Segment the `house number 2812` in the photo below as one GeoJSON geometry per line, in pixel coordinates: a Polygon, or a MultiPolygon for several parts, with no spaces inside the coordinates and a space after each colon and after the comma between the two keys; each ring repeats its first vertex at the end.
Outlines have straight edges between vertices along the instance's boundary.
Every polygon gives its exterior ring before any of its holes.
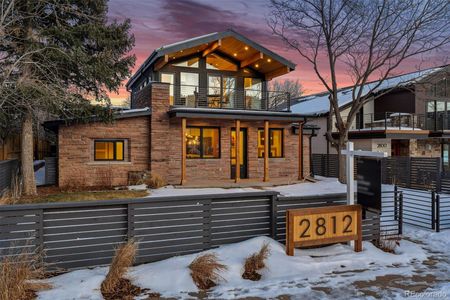
{"type": "MultiPolygon", "coordinates": [[[[301,229],[300,238],[311,238],[311,228],[316,236],[322,236],[326,234],[328,229],[329,224],[327,224],[327,220],[323,217],[319,217],[314,220],[307,219],[303,219],[299,220],[299,225],[301,229]]],[[[347,214],[341,217],[343,218],[339,219],[338,220],[337,216],[330,216],[331,222],[331,229],[333,235],[338,234],[338,229],[337,222],[342,221],[342,230],[339,234],[345,234],[352,233],[352,224],[353,220],[352,216],[347,214]]]]}

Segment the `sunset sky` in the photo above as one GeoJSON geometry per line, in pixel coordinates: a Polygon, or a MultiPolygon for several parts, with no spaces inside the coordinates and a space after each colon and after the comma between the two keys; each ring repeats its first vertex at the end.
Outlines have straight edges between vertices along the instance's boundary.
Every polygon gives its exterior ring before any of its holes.
{"type": "MultiPolygon", "coordinates": [[[[241,1],[237,0],[158,0],[109,0],[109,19],[120,21],[130,17],[132,25],[132,31],[135,36],[135,46],[132,52],[136,55],[137,60],[133,72],[140,66],[153,50],[163,45],[172,43],[193,37],[213,32],[221,31],[231,28],[297,64],[296,70],[280,78],[299,79],[307,94],[323,91],[324,89],[314,73],[312,67],[293,50],[288,49],[277,37],[273,36],[266,22],[266,17],[269,12],[268,0],[241,1]]],[[[434,54],[421,63],[420,68],[444,64],[442,55],[434,54]]],[[[123,86],[119,94],[113,93],[110,96],[114,104],[119,104],[129,95],[123,86]]],[[[418,59],[404,64],[399,72],[415,71],[418,67],[418,59]]],[[[340,87],[351,83],[350,78],[341,70],[339,77],[340,87]]]]}

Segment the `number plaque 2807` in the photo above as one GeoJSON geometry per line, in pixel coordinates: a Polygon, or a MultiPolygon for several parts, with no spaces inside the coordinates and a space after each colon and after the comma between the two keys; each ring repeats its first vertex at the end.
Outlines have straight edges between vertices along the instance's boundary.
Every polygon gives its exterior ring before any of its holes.
{"type": "Polygon", "coordinates": [[[355,247],[355,251],[361,251],[361,207],[358,205],[344,205],[340,206],[332,206],[315,208],[311,208],[288,210],[286,214],[287,220],[287,229],[286,250],[289,255],[293,255],[293,248],[297,246],[311,246],[356,240],[355,247]]]}

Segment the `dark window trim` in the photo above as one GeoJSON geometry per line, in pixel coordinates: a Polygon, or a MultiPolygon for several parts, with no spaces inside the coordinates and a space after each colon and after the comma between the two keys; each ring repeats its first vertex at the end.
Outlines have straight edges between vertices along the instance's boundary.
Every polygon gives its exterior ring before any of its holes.
{"type": "Polygon", "coordinates": [[[124,161],[125,159],[125,139],[95,139],[94,142],[94,161],[124,161]],[[113,150],[113,159],[97,159],[96,156],[97,142],[112,142],[114,143],[113,150]],[[121,159],[117,159],[116,147],[116,143],[118,142],[122,142],[122,148],[123,158],[121,159]]]}
{"type": "MultiPolygon", "coordinates": [[[[271,133],[274,131],[281,131],[281,156],[272,156],[271,151],[269,151],[269,158],[283,158],[285,157],[284,144],[284,128],[269,128],[269,143],[271,142],[270,141],[271,133]]],[[[259,140],[259,132],[260,130],[264,131],[264,128],[258,128],[258,132],[257,137],[259,140]]],[[[259,156],[258,154],[258,158],[264,158],[264,156],[259,156]]],[[[269,149],[270,147],[270,143],[269,145],[269,149]]]]}
{"type": "Polygon", "coordinates": [[[195,128],[200,129],[200,157],[188,157],[187,148],[186,150],[185,157],[188,159],[221,159],[221,131],[219,126],[186,126],[187,129],[191,128],[195,128]],[[203,130],[204,128],[209,129],[216,129],[218,130],[219,144],[219,156],[217,157],[203,157],[204,153],[203,152],[203,130]]]}

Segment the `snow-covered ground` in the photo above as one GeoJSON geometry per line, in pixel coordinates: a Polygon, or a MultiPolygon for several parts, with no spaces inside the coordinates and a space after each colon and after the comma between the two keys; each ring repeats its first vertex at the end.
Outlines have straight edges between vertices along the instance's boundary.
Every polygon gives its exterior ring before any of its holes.
{"type": "MultiPolygon", "coordinates": [[[[275,298],[283,295],[285,299],[343,299],[358,298],[371,299],[378,298],[399,299],[408,298],[411,292],[427,292],[425,299],[430,299],[430,295],[438,296],[442,299],[450,299],[450,236],[449,232],[434,233],[407,227],[405,231],[405,236],[394,254],[383,252],[368,242],[363,243],[363,252],[356,253],[347,245],[338,244],[328,247],[305,250],[296,250],[293,257],[286,256],[284,246],[266,237],[258,237],[239,243],[223,246],[210,251],[215,252],[223,263],[228,266],[228,270],[222,274],[224,280],[205,295],[209,299],[231,299],[248,297],[275,298]],[[270,243],[271,254],[267,261],[267,268],[261,272],[262,276],[260,281],[254,282],[242,279],[243,263],[246,257],[259,249],[263,243],[270,243]]],[[[179,299],[195,299],[198,291],[190,276],[188,265],[199,254],[193,254],[171,258],[158,262],[140,265],[130,269],[128,276],[135,285],[160,293],[164,297],[173,297],[179,299]]],[[[38,299],[102,299],[99,289],[101,283],[108,269],[103,267],[75,271],[49,279],[54,289],[40,292],[38,299]]]]}
{"type": "MultiPolygon", "coordinates": [[[[262,190],[268,190],[280,192],[282,195],[289,196],[299,196],[318,195],[340,193],[346,193],[346,185],[339,183],[336,178],[330,178],[317,176],[314,178],[318,181],[314,183],[310,182],[306,182],[288,185],[283,185],[272,187],[246,188],[176,188],[172,186],[167,186],[162,188],[149,190],[150,192],[149,197],[160,197],[173,196],[190,195],[213,194],[238,193],[239,192],[259,192],[262,190]]],[[[140,186],[131,186],[130,189],[135,189],[144,188],[141,184],[140,186]]]]}

